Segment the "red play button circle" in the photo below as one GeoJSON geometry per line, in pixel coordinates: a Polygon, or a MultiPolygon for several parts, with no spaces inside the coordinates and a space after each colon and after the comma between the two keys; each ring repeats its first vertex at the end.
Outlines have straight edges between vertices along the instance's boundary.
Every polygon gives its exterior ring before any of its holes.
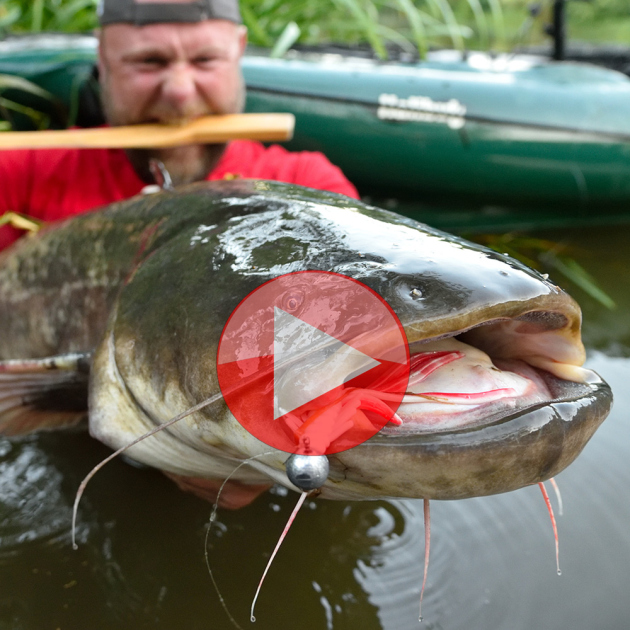
{"type": "Polygon", "coordinates": [[[396,412],[405,393],[409,377],[409,353],[405,333],[396,315],[383,298],[359,281],[332,272],[304,271],[284,275],[267,282],[250,293],[232,313],[223,330],[218,348],[217,369],[220,388],[230,410],[243,427],[257,438],[270,446],[287,452],[313,455],[330,454],[350,449],[373,436],[389,422],[398,422],[396,412]]]}

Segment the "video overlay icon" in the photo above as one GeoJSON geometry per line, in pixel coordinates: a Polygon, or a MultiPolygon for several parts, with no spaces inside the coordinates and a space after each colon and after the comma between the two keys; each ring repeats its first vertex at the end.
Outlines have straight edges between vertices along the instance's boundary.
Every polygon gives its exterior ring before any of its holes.
{"type": "Polygon", "coordinates": [[[353,448],[379,432],[388,422],[399,423],[396,412],[405,394],[409,378],[409,352],[406,337],[400,321],[384,299],[361,282],[333,272],[301,271],[280,276],[263,284],[244,298],[228,319],[221,336],[217,357],[217,369],[220,388],[230,410],[242,426],[254,436],[271,447],[287,452],[305,455],[328,455],[353,448]]]}

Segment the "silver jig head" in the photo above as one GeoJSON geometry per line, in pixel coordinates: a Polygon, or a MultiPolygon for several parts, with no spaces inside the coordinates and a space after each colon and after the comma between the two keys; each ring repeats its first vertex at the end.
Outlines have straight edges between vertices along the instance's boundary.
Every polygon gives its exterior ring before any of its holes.
{"type": "Polygon", "coordinates": [[[285,463],[286,473],[291,483],[301,490],[307,492],[320,488],[326,482],[329,472],[329,459],[324,455],[308,455],[294,454],[289,457],[285,463]]]}

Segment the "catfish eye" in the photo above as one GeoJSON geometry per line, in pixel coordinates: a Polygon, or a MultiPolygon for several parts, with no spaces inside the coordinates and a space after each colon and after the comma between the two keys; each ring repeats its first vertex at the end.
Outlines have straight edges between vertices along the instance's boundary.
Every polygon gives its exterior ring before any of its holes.
{"type": "Polygon", "coordinates": [[[291,312],[296,311],[301,305],[304,299],[304,294],[300,291],[292,291],[283,297],[282,303],[282,307],[284,311],[291,312]]]}

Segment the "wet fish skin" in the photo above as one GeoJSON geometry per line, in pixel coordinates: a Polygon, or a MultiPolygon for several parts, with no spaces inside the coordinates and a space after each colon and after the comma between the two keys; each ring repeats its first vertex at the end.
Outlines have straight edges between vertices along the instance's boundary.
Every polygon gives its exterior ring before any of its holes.
{"type": "MultiPolygon", "coordinates": [[[[90,377],[90,425],[93,435],[115,448],[218,391],[215,360],[219,334],[231,312],[249,292],[275,276],[305,269],[336,271],[360,280],[383,296],[399,316],[411,343],[468,329],[490,320],[521,319],[518,325],[547,326],[554,350],[567,364],[580,365],[585,354],[579,338],[580,310],[563,291],[517,262],[405,218],[334,195],[276,183],[239,181],[193,185],[179,191],[134,199],[56,226],[0,255],[0,325],[9,333],[0,339],[0,360],[33,358],[96,349],[90,377]],[[552,314],[533,318],[532,313],[552,314]]],[[[551,477],[573,460],[605,417],[611,402],[610,390],[602,381],[576,386],[573,397],[476,430],[421,436],[379,435],[360,447],[331,458],[331,475],[323,494],[332,498],[375,498],[401,496],[450,499],[507,491],[551,477]]],[[[182,478],[225,478],[245,457],[270,451],[237,423],[221,401],[130,450],[130,455],[182,478]]],[[[263,484],[275,481],[289,485],[284,472],[285,453],[274,452],[240,469],[235,479],[245,484],[263,484]]]]}

